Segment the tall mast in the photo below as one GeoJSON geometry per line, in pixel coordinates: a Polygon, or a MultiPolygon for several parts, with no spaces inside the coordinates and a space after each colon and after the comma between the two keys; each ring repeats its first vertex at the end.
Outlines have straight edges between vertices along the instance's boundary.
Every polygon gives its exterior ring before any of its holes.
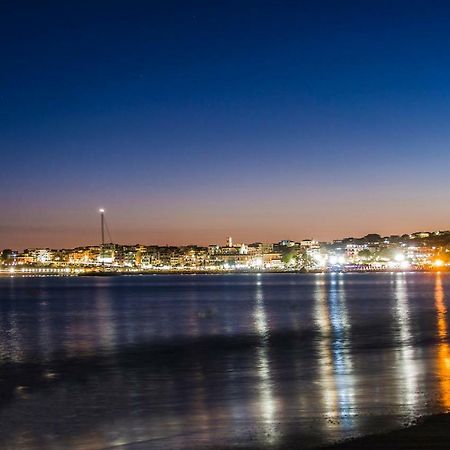
{"type": "Polygon", "coordinates": [[[104,246],[104,212],[105,212],[103,208],[101,209],[99,209],[99,210],[101,217],[101,238],[102,246],[104,246]]]}

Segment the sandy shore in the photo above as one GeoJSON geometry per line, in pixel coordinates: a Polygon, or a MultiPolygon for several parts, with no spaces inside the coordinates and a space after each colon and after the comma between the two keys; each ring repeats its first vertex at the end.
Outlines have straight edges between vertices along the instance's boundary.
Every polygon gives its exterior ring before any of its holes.
{"type": "Polygon", "coordinates": [[[440,414],[419,419],[416,425],[402,429],[374,435],[366,436],[350,440],[337,444],[320,448],[320,450],[416,450],[429,449],[437,450],[450,449],[450,414],[440,414]]]}
{"type": "MultiPolygon", "coordinates": [[[[403,428],[377,434],[373,434],[347,440],[337,443],[319,447],[311,447],[311,444],[305,441],[305,436],[300,436],[290,435],[280,444],[272,447],[253,445],[245,445],[237,447],[241,450],[302,450],[306,449],[313,450],[445,450],[450,449],[450,413],[424,417],[417,420],[416,424],[403,428]]],[[[231,450],[236,447],[225,446],[223,447],[215,447],[214,450],[231,450]]]]}

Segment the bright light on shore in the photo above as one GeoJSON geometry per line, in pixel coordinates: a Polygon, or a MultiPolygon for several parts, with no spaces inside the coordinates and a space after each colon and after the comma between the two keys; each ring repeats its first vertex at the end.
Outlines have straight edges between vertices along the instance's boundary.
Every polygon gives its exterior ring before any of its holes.
{"type": "Polygon", "coordinates": [[[256,258],[253,263],[254,266],[258,268],[263,267],[263,259],[261,258],[256,258]]]}
{"type": "Polygon", "coordinates": [[[400,264],[400,268],[403,269],[408,269],[410,268],[410,264],[409,262],[405,260],[406,261],[401,261],[400,264]]]}
{"type": "Polygon", "coordinates": [[[436,267],[441,267],[445,264],[444,263],[441,259],[438,259],[434,261],[433,264],[436,267]]]}

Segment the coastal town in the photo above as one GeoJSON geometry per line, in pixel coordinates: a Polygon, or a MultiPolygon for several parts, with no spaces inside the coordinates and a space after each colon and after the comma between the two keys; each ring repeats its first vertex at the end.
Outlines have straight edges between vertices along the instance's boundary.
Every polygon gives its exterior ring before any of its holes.
{"type": "Polygon", "coordinates": [[[20,274],[48,274],[75,275],[100,272],[125,273],[203,272],[205,273],[266,271],[271,272],[299,272],[406,271],[446,270],[450,265],[450,231],[422,232],[409,234],[385,236],[370,234],[360,238],[350,237],[330,242],[320,242],[314,239],[292,240],[283,240],[276,243],[267,243],[255,242],[251,243],[235,242],[229,236],[222,245],[214,244],[206,246],[188,245],[184,246],[126,245],[104,242],[100,244],[67,249],[31,248],[20,251],[5,248],[1,253],[0,268],[1,273],[20,274]]]}

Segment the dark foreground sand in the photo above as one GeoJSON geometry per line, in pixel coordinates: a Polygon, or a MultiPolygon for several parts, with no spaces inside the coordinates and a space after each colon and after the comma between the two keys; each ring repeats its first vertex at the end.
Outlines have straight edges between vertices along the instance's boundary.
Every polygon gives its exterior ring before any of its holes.
{"type": "MultiPolygon", "coordinates": [[[[358,438],[351,439],[338,443],[323,447],[315,448],[310,450],[424,450],[443,450],[450,449],[450,413],[420,418],[416,424],[405,428],[377,434],[369,435],[358,438]]],[[[304,443],[300,444],[295,443],[295,436],[291,436],[289,444],[285,443],[278,446],[273,450],[304,450],[304,443]]],[[[260,446],[241,446],[239,450],[262,450],[260,446]]],[[[229,450],[226,446],[220,450],[229,450]]],[[[298,441],[303,442],[300,438],[298,441]]]]}
{"type": "Polygon", "coordinates": [[[347,441],[327,447],[324,447],[319,450],[388,450],[392,449],[407,450],[430,449],[437,450],[446,449],[450,449],[450,414],[443,414],[420,419],[416,425],[403,429],[387,432],[382,434],[367,436],[347,441]]]}

